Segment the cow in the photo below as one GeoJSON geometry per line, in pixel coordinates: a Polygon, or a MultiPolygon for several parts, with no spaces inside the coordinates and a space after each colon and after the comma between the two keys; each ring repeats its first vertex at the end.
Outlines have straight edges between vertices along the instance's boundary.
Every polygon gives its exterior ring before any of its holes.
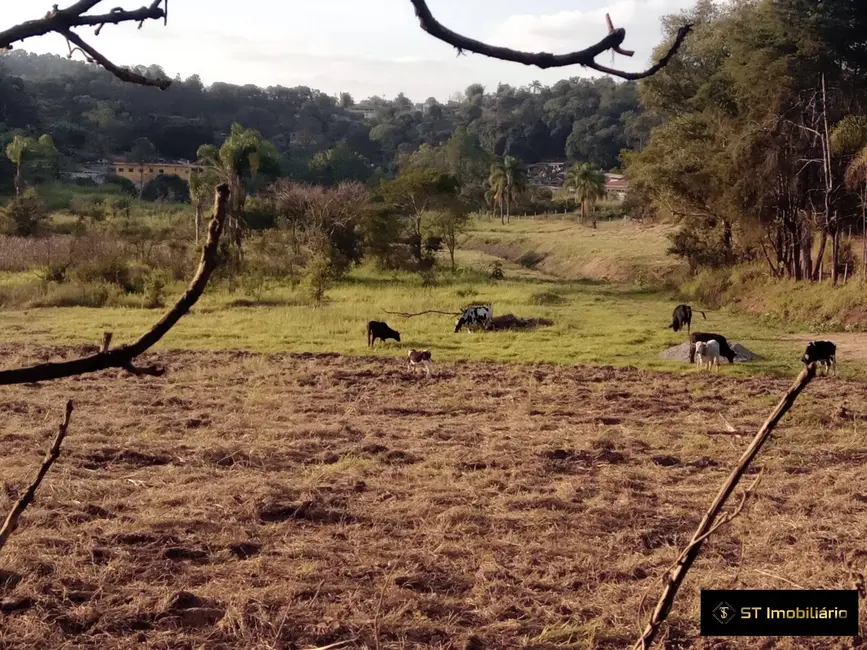
{"type": "Polygon", "coordinates": [[[810,341],[801,360],[806,366],[813,362],[826,367],[826,375],[833,366],[836,373],[836,346],[833,342],[827,341],[810,341]]]}
{"type": "Polygon", "coordinates": [[[720,347],[719,342],[715,339],[708,341],[698,341],[695,345],[696,362],[701,370],[706,367],[710,370],[719,369],[720,347]]]}
{"type": "Polygon", "coordinates": [[[462,327],[466,327],[466,332],[471,333],[470,327],[480,326],[484,329],[488,329],[492,320],[492,308],[488,305],[472,306],[466,308],[456,322],[454,333],[459,332],[462,327]]]}
{"type": "Polygon", "coordinates": [[[411,349],[408,353],[408,368],[412,368],[416,366],[421,366],[426,372],[429,377],[431,374],[431,354],[429,350],[419,350],[411,349]]]}
{"type": "MultiPolygon", "coordinates": [[[[674,310],[672,318],[672,324],[667,326],[675,332],[680,331],[684,325],[687,327],[689,334],[690,330],[693,310],[690,306],[683,304],[679,304],[674,310]]],[[[706,316],[703,311],[698,311],[700,312],[706,321],[706,316]]]]}
{"type": "Polygon", "coordinates": [[[400,333],[390,328],[386,323],[377,321],[369,321],[367,325],[367,338],[369,347],[373,346],[377,338],[384,342],[387,339],[393,339],[398,342],[400,342],[400,333]]]}
{"type": "Polygon", "coordinates": [[[726,358],[730,363],[734,363],[736,353],[730,347],[725,337],[719,334],[711,333],[696,332],[689,335],[689,341],[690,345],[689,354],[689,363],[695,363],[695,347],[697,342],[715,340],[718,342],[720,350],[719,355],[726,358]]]}

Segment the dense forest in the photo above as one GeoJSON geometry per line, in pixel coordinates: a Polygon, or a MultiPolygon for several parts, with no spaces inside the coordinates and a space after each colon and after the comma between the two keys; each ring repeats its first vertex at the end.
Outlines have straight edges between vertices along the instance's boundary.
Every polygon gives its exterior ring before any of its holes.
{"type": "MultiPolygon", "coordinates": [[[[568,78],[549,88],[536,83],[522,89],[500,84],[494,91],[475,84],[468,87],[462,100],[441,104],[431,97],[421,109],[403,95],[390,100],[374,97],[363,101],[376,107],[376,115],[367,120],[347,110],[357,102],[347,93],[335,98],[312,88],[259,87],[215,83],[206,87],[198,77],[177,78],[165,92],[123,83],[100,67],[54,55],[35,55],[17,49],[0,58],[0,143],[4,146],[17,133],[50,135],[60,155],[61,166],[127,153],[144,137],[163,158],[195,160],[199,145],[222,143],[234,122],[255,130],[278,149],[283,176],[308,180],[315,157],[334,150],[345,159],[347,179],[367,181],[366,176],[393,176],[403,160],[422,146],[435,147],[444,143],[461,127],[483,149],[498,158],[509,154],[526,164],[546,160],[575,160],[606,170],[618,167],[621,149],[637,147],[648,138],[653,121],[640,109],[636,83],[568,78]]],[[[141,70],[152,77],[164,74],[153,66],[141,70]]]]}
{"type": "Polygon", "coordinates": [[[666,20],[669,36],[685,18],[697,25],[682,49],[666,68],[640,83],[640,100],[645,109],[662,120],[641,152],[625,154],[632,189],[641,193],[660,211],[675,217],[683,226],[674,241],[673,252],[688,259],[693,267],[723,267],[754,260],[776,276],[811,281],[830,275],[835,282],[857,263],[848,247],[848,234],[863,232],[867,223],[867,15],[862,0],[752,0],[724,4],[702,0],[686,15],[666,20]]]}

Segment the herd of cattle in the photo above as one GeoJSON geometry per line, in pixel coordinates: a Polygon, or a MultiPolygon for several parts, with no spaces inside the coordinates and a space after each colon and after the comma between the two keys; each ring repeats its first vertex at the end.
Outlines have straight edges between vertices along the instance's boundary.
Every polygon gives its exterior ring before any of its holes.
{"type": "MultiPolygon", "coordinates": [[[[700,369],[718,369],[720,358],[724,358],[730,363],[734,363],[737,355],[723,335],[715,333],[701,332],[691,333],[691,325],[693,310],[689,305],[681,304],[675,308],[672,317],[672,322],[668,327],[676,332],[686,327],[689,338],[689,362],[697,364],[700,369]]],[[[493,315],[491,305],[468,306],[460,315],[455,324],[455,334],[463,328],[470,334],[472,328],[488,329],[492,323],[493,315]]],[[[825,367],[827,373],[833,368],[836,372],[836,345],[829,341],[810,341],[801,360],[806,365],[814,363],[825,367]]],[[[381,321],[369,321],[367,325],[367,336],[368,346],[373,346],[377,339],[384,341],[390,338],[400,343],[400,333],[381,321]]],[[[431,354],[429,350],[419,350],[411,349],[408,353],[408,368],[421,366],[429,376],[431,372],[431,354]]],[[[699,311],[704,319],[708,319],[703,311],[699,311]]]]}

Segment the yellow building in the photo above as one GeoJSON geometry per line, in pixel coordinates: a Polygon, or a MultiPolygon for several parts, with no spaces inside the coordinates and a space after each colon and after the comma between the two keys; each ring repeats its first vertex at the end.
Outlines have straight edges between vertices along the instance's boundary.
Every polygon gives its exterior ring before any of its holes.
{"type": "Polygon", "coordinates": [[[117,161],[113,163],[113,173],[128,179],[139,186],[143,179],[144,184],[159,175],[167,175],[174,174],[189,182],[192,171],[202,166],[186,163],[144,163],[143,165],[127,161],[117,161]]]}

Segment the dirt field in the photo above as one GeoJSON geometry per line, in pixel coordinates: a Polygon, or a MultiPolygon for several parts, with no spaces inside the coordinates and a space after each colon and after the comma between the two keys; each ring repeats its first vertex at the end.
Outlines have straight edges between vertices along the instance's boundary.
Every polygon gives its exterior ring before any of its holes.
{"type": "MultiPolygon", "coordinates": [[[[147,356],[170,367],[165,378],[135,378],[113,371],[40,385],[0,388],[0,509],[4,514],[35,472],[71,397],[76,406],[64,451],[0,558],[0,630],[0,648],[308,648],[346,640],[346,648],[627,648],[660,590],[659,577],[676,558],[728,471],[789,382],[704,375],[682,377],[628,368],[527,366],[474,362],[438,365],[432,379],[407,371],[401,360],[230,353],[164,352],[147,356]]],[[[867,563],[867,387],[822,376],[812,384],[759,457],[766,474],[742,515],[708,542],[679,595],[659,648],[843,648],[860,639],[702,639],[697,635],[700,588],[852,588],[867,563]]],[[[5,367],[82,351],[0,345],[5,367]]]]}

